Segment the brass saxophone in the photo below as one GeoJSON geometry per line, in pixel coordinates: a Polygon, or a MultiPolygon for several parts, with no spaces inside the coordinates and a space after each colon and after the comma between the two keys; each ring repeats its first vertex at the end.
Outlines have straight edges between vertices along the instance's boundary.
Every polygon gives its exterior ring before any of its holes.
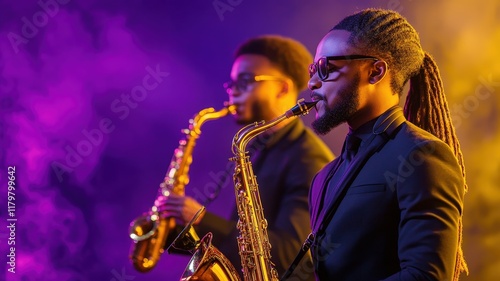
{"type": "MultiPolygon", "coordinates": [[[[133,241],[130,253],[130,258],[136,270],[143,272],[147,272],[154,268],[164,250],[166,239],[171,231],[176,227],[175,218],[162,218],[154,205],[150,211],[145,213],[130,223],[130,237],[133,241]]],[[[189,181],[189,167],[192,161],[192,154],[196,141],[201,133],[201,127],[206,121],[218,119],[225,116],[230,112],[234,114],[236,106],[225,104],[225,107],[218,111],[213,108],[206,108],[197,113],[193,118],[189,120],[189,128],[181,131],[186,137],[180,140],[178,148],[175,151],[164,179],[160,184],[158,193],[167,196],[172,193],[184,196],[185,188],[189,181]]]]}
{"type": "MultiPolygon", "coordinates": [[[[240,234],[237,238],[242,267],[244,281],[275,281],[279,280],[277,271],[272,263],[270,253],[271,245],[269,241],[267,230],[267,222],[264,215],[258,186],[248,154],[246,147],[250,140],[277,124],[290,117],[307,114],[317,102],[305,102],[302,98],[295,106],[282,115],[266,124],[263,120],[246,126],[237,132],[233,139],[232,150],[234,156],[230,160],[235,162],[235,167],[233,177],[237,207],[239,219],[237,225],[240,234]]],[[[232,264],[227,265],[227,260],[211,243],[212,234],[208,233],[201,241],[192,241],[184,244],[198,245],[198,249],[194,253],[183,275],[181,280],[240,280],[239,276],[235,276],[232,264]]]]}

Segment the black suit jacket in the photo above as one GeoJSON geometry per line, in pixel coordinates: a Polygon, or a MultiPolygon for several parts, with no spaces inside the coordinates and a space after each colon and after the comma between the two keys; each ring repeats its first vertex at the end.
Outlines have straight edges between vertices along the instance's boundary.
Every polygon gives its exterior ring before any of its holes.
{"type": "MultiPolygon", "coordinates": [[[[265,217],[268,222],[268,233],[270,242],[272,246],[271,253],[273,261],[279,274],[281,276],[292,262],[306,237],[310,231],[310,216],[308,206],[308,194],[312,180],[316,173],[329,162],[333,159],[333,154],[325,144],[308,128],[304,125],[301,119],[298,118],[274,134],[262,137],[249,147],[252,165],[258,184],[265,217]]],[[[196,228],[200,236],[211,231],[214,235],[213,244],[231,261],[238,271],[241,267],[241,260],[239,255],[236,237],[239,233],[236,227],[237,216],[235,208],[231,221],[207,212],[201,222],[196,228]]],[[[295,269],[293,280],[314,280],[313,267],[310,256],[302,262],[300,268],[295,269]]]]}
{"type": "MultiPolygon", "coordinates": [[[[351,181],[346,181],[338,186],[346,193],[343,197],[338,194],[331,219],[325,223],[325,232],[317,238],[311,249],[318,279],[325,280],[358,281],[383,280],[452,280],[455,268],[458,248],[459,222],[461,218],[464,192],[464,182],[461,170],[450,147],[435,137],[410,123],[406,120],[395,130],[382,148],[371,156],[366,156],[366,150],[373,144],[369,143],[362,147],[353,161],[361,164],[351,181]]],[[[327,183],[328,174],[338,159],[323,168],[314,179],[310,195],[311,220],[313,231],[317,231],[326,214],[318,208],[322,191],[327,183]]]]}

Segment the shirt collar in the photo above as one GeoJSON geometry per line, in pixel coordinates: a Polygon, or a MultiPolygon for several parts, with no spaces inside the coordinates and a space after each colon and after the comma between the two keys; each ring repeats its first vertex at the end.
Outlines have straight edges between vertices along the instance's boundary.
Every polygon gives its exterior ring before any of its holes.
{"type": "Polygon", "coordinates": [[[349,134],[351,134],[361,139],[362,141],[361,146],[363,146],[368,139],[373,133],[374,135],[374,127],[380,117],[385,115],[385,113],[389,111],[394,109],[394,107],[398,107],[399,106],[395,106],[390,108],[386,111],[377,117],[365,123],[353,131],[350,127],[348,133],[349,134]]]}
{"type": "Polygon", "coordinates": [[[291,122],[290,122],[282,128],[276,131],[271,131],[264,133],[261,135],[257,137],[257,141],[265,145],[266,149],[272,146],[284,138],[295,126],[298,122],[300,122],[299,118],[295,118],[295,120],[291,120],[291,122]]]}

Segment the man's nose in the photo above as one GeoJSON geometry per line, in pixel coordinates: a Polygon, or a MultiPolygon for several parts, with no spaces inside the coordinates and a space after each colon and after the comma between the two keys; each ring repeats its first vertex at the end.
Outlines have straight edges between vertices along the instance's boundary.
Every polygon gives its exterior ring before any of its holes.
{"type": "Polygon", "coordinates": [[[241,91],[238,90],[236,86],[232,86],[234,87],[228,89],[227,92],[227,93],[229,96],[229,98],[236,97],[240,96],[241,95],[241,91]]]}
{"type": "Polygon", "coordinates": [[[308,84],[308,88],[311,90],[315,90],[321,88],[322,84],[322,83],[317,74],[315,74],[309,79],[308,84]]]}

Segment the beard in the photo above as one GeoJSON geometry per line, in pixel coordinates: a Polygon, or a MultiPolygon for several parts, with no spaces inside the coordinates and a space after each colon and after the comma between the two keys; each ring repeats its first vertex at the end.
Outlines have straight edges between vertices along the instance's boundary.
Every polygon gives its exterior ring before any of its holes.
{"type": "Polygon", "coordinates": [[[248,125],[255,122],[259,122],[270,118],[266,116],[265,111],[262,105],[257,102],[253,101],[254,102],[247,102],[247,104],[245,108],[246,114],[243,114],[242,118],[235,114],[236,119],[236,123],[243,126],[248,125]]]}
{"type": "Polygon", "coordinates": [[[360,78],[359,74],[357,74],[351,83],[338,91],[338,94],[336,98],[338,101],[330,109],[326,103],[325,106],[325,111],[324,115],[319,117],[311,123],[312,127],[317,134],[324,135],[341,124],[347,121],[351,116],[355,114],[359,105],[359,93],[358,89],[360,78]]]}

